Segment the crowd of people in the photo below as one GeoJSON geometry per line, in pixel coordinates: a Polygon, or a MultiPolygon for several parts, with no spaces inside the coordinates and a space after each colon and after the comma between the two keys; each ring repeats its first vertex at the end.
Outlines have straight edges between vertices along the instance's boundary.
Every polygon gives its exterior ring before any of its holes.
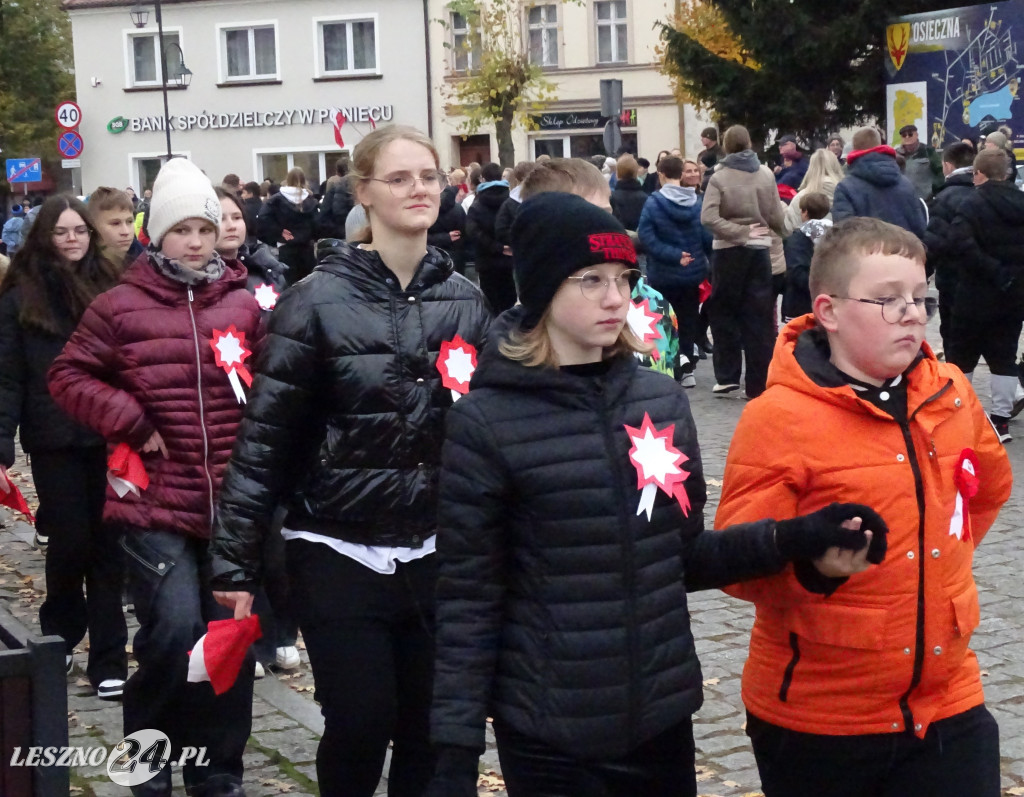
{"type": "MultiPolygon", "coordinates": [[[[185,764],[182,777],[192,797],[240,797],[255,678],[264,666],[298,667],[297,634],[302,633],[325,726],[317,757],[317,782],[324,797],[371,797],[391,746],[388,792],[393,797],[475,796],[486,721],[491,720],[510,797],[696,797],[694,716],[703,686],[687,610],[687,592],[720,587],[757,607],[742,691],[750,736],[766,797],[890,794],[998,797],[999,732],[984,703],[978,662],[967,645],[980,617],[970,561],[1011,490],[1008,420],[1023,406],[1015,364],[1024,304],[1019,237],[1024,205],[1004,133],[934,151],[907,125],[895,150],[870,126],[814,149],[784,134],[774,170],[762,162],[745,127],[705,128],[697,158],[667,149],[656,158],[542,159],[505,168],[490,162],[444,171],[432,140],[413,128],[387,125],[368,134],[321,187],[293,168],[279,187],[226,177],[217,186],[190,160],[170,159],[143,196],[100,186],[84,201],[60,194],[14,214],[2,234],[13,257],[0,283],[0,489],[21,440],[39,496],[35,539],[46,551],[47,597],[39,612],[43,632],[64,638],[70,673],[74,648],[89,634],[87,674],[99,698],[123,700],[124,733],[158,728],[175,747],[206,748],[209,765],[185,764]],[[749,401],[730,449],[717,517],[707,524],[699,428],[686,396],[710,353],[717,396],[743,390],[749,401]],[[189,679],[188,653],[211,621],[244,618],[258,613],[267,643],[249,652],[227,692],[189,679]],[[970,383],[981,356],[992,371],[992,406],[986,414],[970,383]],[[123,589],[140,623],[131,648],[138,666],[128,678],[123,589]],[[924,341],[925,323],[939,311],[945,363],[924,341]],[[146,472],[134,485],[109,478],[128,458],[146,472]]],[[[132,793],[160,797],[172,793],[169,765],[132,793]]]]}

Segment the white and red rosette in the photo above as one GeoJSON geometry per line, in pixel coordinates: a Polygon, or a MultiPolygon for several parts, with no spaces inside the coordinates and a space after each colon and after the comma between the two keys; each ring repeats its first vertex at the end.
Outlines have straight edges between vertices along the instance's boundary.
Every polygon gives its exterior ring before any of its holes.
{"type": "Polygon", "coordinates": [[[269,311],[274,309],[280,295],[273,285],[266,283],[262,283],[254,289],[254,296],[261,310],[269,311]]]}
{"type": "Polygon", "coordinates": [[[436,365],[441,375],[443,386],[449,388],[455,401],[468,392],[471,378],[477,366],[477,349],[457,335],[450,341],[443,341],[436,365]]]}
{"type": "Polygon", "coordinates": [[[949,534],[964,542],[971,540],[970,501],[978,492],[980,484],[979,475],[979,464],[975,451],[965,447],[958,458],[954,473],[954,484],[957,489],[954,510],[951,520],[949,534]]]}
{"type": "Polygon", "coordinates": [[[245,333],[237,330],[233,323],[224,331],[213,329],[210,344],[215,354],[216,364],[226,372],[237,399],[239,403],[246,403],[246,398],[240,382],[245,381],[246,386],[252,386],[252,376],[243,364],[245,359],[251,356],[251,352],[245,345],[245,333]]]}
{"type": "Polygon", "coordinates": [[[220,695],[227,691],[235,684],[249,647],[262,636],[259,618],[256,614],[240,620],[228,619],[208,622],[208,631],[195,644],[189,655],[187,682],[209,681],[216,695],[220,695]]]}
{"type": "Polygon", "coordinates": [[[145,490],[149,485],[149,479],[139,454],[126,443],[122,442],[116,446],[108,459],[108,465],[107,478],[108,482],[119,498],[123,498],[130,492],[139,498],[141,490],[145,490]]]}
{"type": "Polygon", "coordinates": [[[657,361],[660,356],[657,348],[653,348],[653,342],[663,336],[657,327],[657,323],[663,318],[663,314],[657,313],[650,309],[649,299],[645,298],[641,301],[631,301],[627,313],[626,321],[631,331],[647,345],[652,345],[651,354],[653,360],[657,361]]]}
{"type": "Polygon", "coordinates": [[[690,459],[673,445],[674,423],[659,431],[655,428],[647,412],[639,429],[624,425],[632,444],[629,454],[630,460],[637,469],[638,487],[642,492],[636,515],[645,511],[650,522],[656,493],[659,488],[677,500],[685,516],[688,516],[691,506],[683,484],[690,474],[680,466],[690,459]]]}

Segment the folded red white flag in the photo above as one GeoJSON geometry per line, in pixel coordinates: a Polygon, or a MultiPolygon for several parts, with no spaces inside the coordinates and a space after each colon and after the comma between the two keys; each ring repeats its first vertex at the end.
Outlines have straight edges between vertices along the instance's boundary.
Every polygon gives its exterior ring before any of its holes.
{"type": "Polygon", "coordinates": [[[258,616],[252,615],[241,620],[230,619],[209,622],[207,633],[198,640],[190,654],[187,681],[192,682],[210,681],[216,695],[221,695],[234,685],[246,654],[251,644],[262,636],[258,616]]]}
{"type": "Polygon", "coordinates": [[[119,443],[111,454],[108,460],[107,480],[119,498],[123,498],[129,491],[138,497],[141,491],[147,488],[149,484],[149,478],[142,463],[141,457],[126,443],[119,443]]]}
{"type": "Polygon", "coordinates": [[[0,505],[7,506],[25,515],[30,522],[34,523],[35,520],[31,512],[25,499],[20,491],[8,477],[0,475],[0,505]]]}

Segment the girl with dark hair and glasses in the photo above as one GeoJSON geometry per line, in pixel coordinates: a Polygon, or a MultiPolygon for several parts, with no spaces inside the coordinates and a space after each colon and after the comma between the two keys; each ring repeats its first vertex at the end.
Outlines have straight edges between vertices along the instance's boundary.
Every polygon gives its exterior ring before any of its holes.
{"type": "Polygon", "coordinates": [[[69,418],[54,402],[47,387],[46,375],[93,298],[117,284],[121,268],[104,254],[103,238],[98,234],[85,204],[72,196],[59,195],[46,200],[0,286],[0,490],[6,483],[6,470],[14,464],[16,431],[25,452],[30,455],[32,475],[39,501],[36,523],[36,542],[46,550],[46,598],[39,611],[42,633],[58,635],[65,640],[67,668],[71,671],[73,648],[89,633],[88,678],[101,698],[120,698],[127,673],[126,651],[127,631],[121,603],[123,563],[116,532],[102,521],[106,484],[106,448],[104,438],[69,418]]]}
{"type": "Polygon", "coordinates": [[[498,318],[473,378],[471,391],[448,414],[441,468],[438,534],[437,647],[431,728],[439,763],[428,797],[474,796],[487,718],[491,716],[509,797],[601,796],[690,797],[696,794],[692,716],[702,702],[702,679],[689,622],[686,593],[783,571],[789,561],[806,570],[835,575],[855,573],[881,557],[886,526],[870,508],[845,503],[787,521],[760,520],[714,533],[704,530],[705,485],[696,430],[684,391],[671,377],[640,367],[636,354],[646,349],[627,324],[631,287],[639,277],[633,244],[620,223],[605,211],[574,195],[550,192],[525,200],[511,233],[520,305],[498,318]]]}

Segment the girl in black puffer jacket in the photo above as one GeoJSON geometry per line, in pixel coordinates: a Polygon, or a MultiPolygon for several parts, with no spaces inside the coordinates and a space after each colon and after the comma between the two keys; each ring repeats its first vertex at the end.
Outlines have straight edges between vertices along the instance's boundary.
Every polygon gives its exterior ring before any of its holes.
{"type": "Polygon", "coordinates": [[[263,543],[279,503],[287,509],[283,531],[291,597],[309,657],[326,726],[316,759],[321,794],[371,797],[379,781],[389,742],[394,742],[389,785],[392,794],[420,795],[433,770],[434,756],[427,734],[432,685],[437,481],[444,420],[457,386],[467,386],[473,348],[480,348],[490,320],[478,288],[453,271],[449,256],[427,245],[427,232],[437,216],[441,183],[437,153],[429,139],[410,127],[382,127],[366,136],[354,149],[350,176],[357,201],[366,209],[372,240],[358,246],[336,241],[328,246],[313,274],[284,293],[274,310],[231,462],[225,476],[211,551],[217,598],[242,617],[250,611],[253,589],[264,578],[263,543]],[[441,367],[450,362],[462,365],[443,381],[441,367]]]}
{"type": "Polygon", "coordinates": [[[307,190],[305,176],[302,170],[296,167],[289,171],[284,185],[278,193],[270,197],[260,210],[257,221],[257,237],[270,246],[277,247],[279,259],[288,266],[287,279],[290,285],[308,275],[316,264],[314,253],[319,207],[316,197],[307,190]]]}
{"type": "MultiPolygon", "coordinates": [[[[701,674],[689,625],[686,592],[782,571],[789,559],[801,561],[813,584],[814,559],[833,545],[862,550],[868,534],[839,526],[846,518],[873,516],[867,508],[847,505],[791,521],[761,521],[710,534],[702,526],[706,493],[696,432],[684,392],[672,379],[640,367],[633,353],[643,347],[625,324],[637,257],[624,228],[610,215],[576,196],[548,192],[525,201],[511,233],[521,305],[499,319],[472,381],[472,392],[448,414],[440,487],[437,655],[431,727],[440,760],[428,797],[468,797],[476,794],[476,767],[487,716],[492,718],[509,797],[557,794],[680,796],[696,794],[691,716],[701,704],[701,674]]],[[[832,575],[846,574],[864,563],[833,548],[822,567],[832,575]],[[830,569],[841,556],[851,561],[848,569],[830,569]]]]}

